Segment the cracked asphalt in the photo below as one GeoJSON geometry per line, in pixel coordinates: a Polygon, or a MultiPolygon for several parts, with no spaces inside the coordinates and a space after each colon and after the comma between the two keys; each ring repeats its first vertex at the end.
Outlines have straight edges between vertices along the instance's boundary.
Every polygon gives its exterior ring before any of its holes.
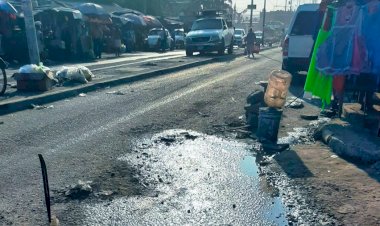
{"type": "MultiPolygon", "coordinates": [[[[82,96],[51,103],[52,107],[40,110],[26,110],[1,117],[0,132],[0,200],[0,225],[48,225],[43,199],[42,180],[37,154],[42,154],[47,164],[53,203],[53,212],[64,225],[139,225],[186,224],[193,225],[209,223],[233,225],[286,225],[286,212],[274,189],[265,183],[257,171],[253,150],[256,146],[227,137],[228,126],[239,125],[243,114],[246,97],[256,88],[255,82],[266,80],[270,71],[281,67],[280,49],[273,49],[264,52],[254,60],[243,57],[220,59],[214,63],[108,89],[100,89],[82,96]],[[78,180],[91,181],[94,192],[111,191],[112,195],[101,198],[94,195],[78,200],[70,200],[62,194],[68,185],[75,184],[78,180]],[[173,130],[186,130],[197,135],[197,140],[185,139],[183,143],[163,144],[154,142],[158,135],[173,130]],[[193,176],[196,164],[200,175],[193,176]],[[206,181],[209,174],[218,176],[206,181]],[[174,162],[182,163],[183,171],[174,162]],[[150,159],[145,161],[140,158],[145,155],[150,159]]],[[[122,73],[122,70],[111,70],[107,73],[122,73]]]]}

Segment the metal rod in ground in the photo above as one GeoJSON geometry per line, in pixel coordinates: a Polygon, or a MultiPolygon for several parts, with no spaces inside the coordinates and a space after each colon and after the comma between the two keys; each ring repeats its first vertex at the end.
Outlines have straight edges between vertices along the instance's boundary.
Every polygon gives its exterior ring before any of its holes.
{"type": "Polygon", "coordinates": [[[43,156],[40,154],[38,154],[39,159],[40,161],[42,173],[43,181],[44,188],[45,200],[47,211],[49,223],[51,223],[51,211],[50,194],[49,187],[47,170],[45,162],[43,156]]]}

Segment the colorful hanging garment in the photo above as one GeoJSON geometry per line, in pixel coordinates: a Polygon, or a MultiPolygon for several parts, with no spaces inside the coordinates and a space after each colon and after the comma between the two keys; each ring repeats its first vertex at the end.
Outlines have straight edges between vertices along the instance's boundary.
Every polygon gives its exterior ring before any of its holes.
{"type": "Polygon", "coordinates": [[[329,7],[327,12],[326,12],[322,27],[319,31],[315,44],[311,60],[304,89],[304,91],[312,93],[313,96],[319,97],[322,101],[322,108],[324,108],[326,104],[330,104],[331,100],[332,88],[332,76],[323,75],[317,70],[316,66],[317,52],[319,48],[327,39],[331,33],[329,31],[331,27],[334,22],[335,14],[335,9],[329,7]]]}

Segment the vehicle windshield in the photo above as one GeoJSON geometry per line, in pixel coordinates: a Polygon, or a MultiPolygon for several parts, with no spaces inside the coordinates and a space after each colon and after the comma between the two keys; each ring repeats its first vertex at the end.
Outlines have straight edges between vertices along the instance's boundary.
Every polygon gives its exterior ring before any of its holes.
{"type": "Polygon", "coordinates": [[[235,33],[233,34],[238,35],[242,35],[243,34],[243,30],[235,30],[235,33]]]}
{"type": "Polygon", "coordinates": [[[149,36],[162,35],[163,33],[163,31],[161,30],[152,30],[149,32],[149,36]]]}
{"type": "Polygon", "coordinates": [[[320,26],[322,17],[320,12],[318,11],[306,11],[304,12],[300,12],[297,16],[290,34],[293,35],[315,35],[316,31],[318,31],[318,26],[320,26]]]}
{"type": "Polygon", "coordinates": [[[195,21],[193,25],[191,30],[193,31],[198,30],[217,29],[223,29],[222,20],[220,19],[205,19],[201,20],[195,21]]]}

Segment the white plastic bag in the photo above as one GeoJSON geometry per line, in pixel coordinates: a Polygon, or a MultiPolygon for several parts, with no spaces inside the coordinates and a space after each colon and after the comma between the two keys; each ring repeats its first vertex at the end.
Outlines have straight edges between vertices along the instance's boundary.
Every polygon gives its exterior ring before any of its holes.
{"type": "Polygon", "coordinates": [[[94,75],[87,67],[83,66],[79,66],[78,69],[79,67],[79,71],[80,69],[82,73],[85,77],[87,81],[93,81],[91,80],[95,77],[94,75]]]}
{"type": "Polygon", "coordinates": [[[25,65],[21,67],[20,66],[19,73],[37,73],[38,71],[38,66],[34,64],[28,64],[30,65],[25,65]]]}
{"type": "Polygon", "coordinates": [[[62,67],[62,69],[57,72],[56,75],[57,78],[60,82],[69,81],[77,82],[85,84],[87,81],[85,77],[79,69],[75,67],[62,67]]]}

